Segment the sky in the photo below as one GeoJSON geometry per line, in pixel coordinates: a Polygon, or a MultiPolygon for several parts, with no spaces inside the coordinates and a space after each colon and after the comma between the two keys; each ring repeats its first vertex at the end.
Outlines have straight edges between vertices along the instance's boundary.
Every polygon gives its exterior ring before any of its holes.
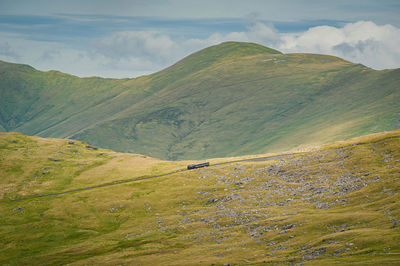
{"type": "Polygon", "coordinates": [[[184,57],[198,50],[227,41],[237,41],[252,42],[273,48],[285,53],[313,53],[334,55],[379,70],[391,68],[400,68],[400,0],[392,0],[221,0],[47,0],[0,0],[0,60],[30,65],[42,71],[55,70],[83,77],[96,76],[111,78],[132,78],[156,72],[175,63],[184,57]]]}

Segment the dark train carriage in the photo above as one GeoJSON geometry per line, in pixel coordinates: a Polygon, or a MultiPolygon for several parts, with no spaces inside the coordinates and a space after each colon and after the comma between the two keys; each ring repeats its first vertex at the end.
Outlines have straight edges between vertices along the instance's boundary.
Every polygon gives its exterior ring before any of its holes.
{"type": "Polygon", "coordinates": [[[206,167],[210,165],[209,162],[202,162],[204,163],[200,163],[189,165],[187,167],[188,170],[193,169],[199,168],[206,167]]]}

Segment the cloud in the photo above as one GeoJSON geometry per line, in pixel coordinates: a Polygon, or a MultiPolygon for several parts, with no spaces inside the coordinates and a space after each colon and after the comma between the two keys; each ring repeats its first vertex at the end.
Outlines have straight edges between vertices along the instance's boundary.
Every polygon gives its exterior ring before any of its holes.
{"type": "Polygon", "coordinates": [[[100,40],[96,47],[95,52],[114,59],[134,58],[151,59],[162,63],[170,60],[178,46],[176,42],[172,41],[170,37],[164,34],[161,34],[157,32],[152,32],[139,31],[135,32],[118,32],[100,40]]]}
{"type": "Polygon", "coordinates": [[[272,25],[266,25],[262,23],[256,23],[245,32],[232,32],[225,34],[215,33],[204,39],[196,38],[183,38],[173,39],[169,36],[160,32],[154,31],[144,32],[146,31],[132,31],[118,32],[98,40],[93,51],[89,53],[90,57],[96,60],[103,57],[104,62],[104,66],[115,67],[119,65],[126,65],[130,62],[137,62],[138,65],[142,63],[142,69],[151,70],[150,73],[168,66],[188,55],[201,49],[227,41],[241,41],[246,42],[250,41],[260,43],[267,43],[270,45],[277,45],[281,42],[279,34],[272,25]]]}
{"type": "Polygon", "coordinates": [[[356,63],[360,63],[375,69],[396,68],[400,67],[400,29],[391,25],[378,25],[368,20],[345,24],[341,27],[325,26],[312,27],[302,32],[292,33],[279,32],[273,25],[260,22],[253,23],[244,30],[221,33],[216,31],[203,38],[188,38],[184,36],[170,35],[162,31],[153,30],[149,31],[125,31],[109,33],[102,37],[88,37],[88,41],[77,46],[59,41],[33,40],[23,34],[15,34],[0,32],[0,59],[17,63],[29,64],[40,70],[48,70],[53,69],[83,77],[88,76],[98,76],[119,78],[132,77],[153,73],[171,65],[186,56],[201,49],[227,41],[234,41],[255,42],[281,51],[285,53],[316,53],[334,55],[356,63]]]}
{"type": "Polygon", "coordinates": [[[281,36],[282,42],[277,48],[285,52],[304,52],[328,54],[338,56],[356,63],[361,63],[375,69],[396,68],[400,67],[400,29],[390,25],[379,26],[372,22],[368,21],[361,21],[354,23],[349,23],[340,28],[328,26],[320,26],[311,28],[305,32],[296,34],[287,34],[281,36]]]}
{"type": "Polygon", "coordinates": [[[280,33],[273,26],[257,22],[250,26],[247,31],[233,32],[225,34],[215,33],[204,39],[195,38],[189,39],[175,39],[159,32],[119,32],[100,40],[95,53],[104,57],[114,64],[134,60],[140,61],[149,68],[161,69],[189,54],[200,49],[226,41],[239,41],[259,43],[279,50],[286,53],[300,52],[326,54],[338,56],[356,63],[360,63],[376,69],[395,68],[400,66],[400,29],[390,25],[379,26],[372,22],[362,21],[354,23],[348,23],[342,27],[322,26],[313,27],[304,32],[296,33],[280,33]]]}
{"type": "Polygon", "coordinates": [[[19,56],[11,47],[7,41],[2,41],[4,42],[0,42],[0,55],[4,56],[5,58],[18,59],[19,57],[19,56]]]}

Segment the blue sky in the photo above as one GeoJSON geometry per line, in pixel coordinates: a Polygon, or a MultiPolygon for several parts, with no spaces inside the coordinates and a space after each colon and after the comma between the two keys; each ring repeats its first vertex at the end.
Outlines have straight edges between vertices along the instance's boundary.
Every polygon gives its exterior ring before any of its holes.
{"type": "Polygon", "coordinates": [[[53,69],[80,76],[127,77],[134,77],[159,71],[195,51],[225,41],[247,41],[259,43],[287,53],[300,52],[332,54],[377,69],[400,68],[400,0],[350,0],[346,1],[306,0],[266,0],[262,1],[254,0],[241,1],[229,0],[212,1],[170,0],[116,0],[112,1],[100,0],[61,1],[53,0],[0,0],[0,60],[28,64],[40,70],[49,70],[53,69]]]}

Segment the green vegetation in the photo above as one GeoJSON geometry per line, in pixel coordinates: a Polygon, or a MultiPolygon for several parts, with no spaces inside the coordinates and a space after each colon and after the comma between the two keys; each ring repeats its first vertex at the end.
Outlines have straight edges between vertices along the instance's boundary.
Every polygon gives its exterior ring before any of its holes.
{"type": "MultiPolygon", "coordinates": [[[[7,203],[6,200],[58,192],[182,169],[191,162],[167,162],[136,154],[124,154],[102,149],[88,149],[86,142],[30,137],[15,133],[0,133],[0,255],[0,265],[56,265],[69,263],[74,265],[121,264],[147,265],[152,264],[196,265],[225,264],[302,263],[308,265],[334,264],[349,265],[354,263],[380,265],[400,263],[400,159],[400,130],[333,143],[313,150],[268,161],[251,161],[231,163],[177,173],[162,177],[61,195],[7,203]]],[[[211,164],[233,159],[210,159],[211,164]]]]}
{"type": "Polygon", "coordinates": [[[0,62],[0,131],[16,131],[31,135],[71,139],[31,137],[18,133],[0,133],[0,264],[11,265],[94,265],[155,264],[180,265],[298,263],[314,265],[329,264],[400,264],[400,130],[380,133],[349,139],[369,133],[399,128],[400,69],[377,71],[330,56],[305,54],[285,54],[256,44],[228,42],[202,50],[185,58],[163,71],[135,79],[80,78],[54,71],[40,72],[28,66],[0,62]],[[97,146],[174,160],[184,158],[194,159],[231,156],[297,149],[305,152],[283,155],[270,160],[260,159],[266,155],[249,155],[245,157],[210,159],[211,167],[179,172],[196,161],[166,161],[139,154],[120,153],[92,146],[85,141],[97,146]],[[143,178],[172,173],[148,180],[143,178]],[[233,162],[245,158],[254,160],[233,162]]]}
{"type": "Polygon", "coordinates": [[[234,156],[297,149],[376,132],[400,128],[399,108],[400,96],[400,69],[377,71],[330,56],[307,54],[282,54],[278,51],[255,44],[228,42],[201,50],[183,59],[172,66],[154,74],[134,79],[79,78],[54,71],[40,72],[28,66],[0,62],[0,130],[21,132],[25,134],[46,137],[73,138],[122,152],[133,152],[171,160],[234,156]]]}

